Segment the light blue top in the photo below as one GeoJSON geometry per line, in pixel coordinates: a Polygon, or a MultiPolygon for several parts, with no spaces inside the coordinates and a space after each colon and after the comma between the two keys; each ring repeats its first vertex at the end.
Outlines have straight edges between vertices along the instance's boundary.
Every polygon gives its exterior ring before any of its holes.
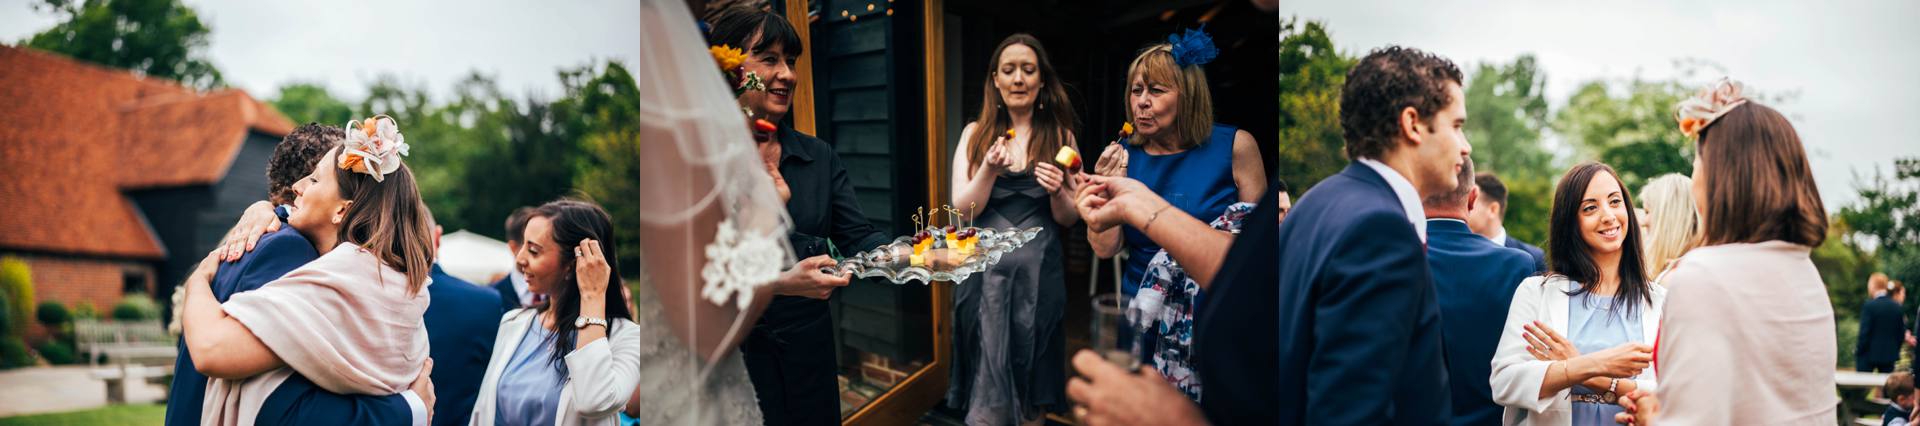
{"type": "Polygon", "coordinates": [[[541,321],[530,321],[529,329],[523,336],[498,381],[495,425],[552,426],[559,408],[559,398],[566,379],[565,373],[551,359],[553,344],[549,339],[554,333],[540,326],[541,321]]]}
{"type": "MultiPolygon", "coordinates": [[[[1632,314],[1627,314],[1628,306],[1613,307],[1613,296],[1599,296],[1587,293],[1570,296],[1568,313],[1569,337],[1580,354],[1591,354],[1623,344],[1643,341],[1640,311],[1644,308],[1633,304],[1632,314]]],[[[1610,404],[1595,404],[1576,401],[1572,403],[1572,424],[1576,426],[1593,425],[1614,425],[1614,415],[1623,411],[1621,406],[1610,404]]],[[[1588,389],[1577,384],[1572,391],[1576,394],[1605,394],[1606,389],[1588,389]]]]}

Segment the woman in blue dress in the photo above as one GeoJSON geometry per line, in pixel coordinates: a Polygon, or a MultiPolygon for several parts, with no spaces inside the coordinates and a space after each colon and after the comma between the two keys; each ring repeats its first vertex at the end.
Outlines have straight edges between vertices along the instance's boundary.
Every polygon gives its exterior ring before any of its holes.
{"type": "MultiPolygon", "coordinates": [[[[1127,177],[1141,182],[1172,205],[1155,215],[1186,215],[1204,223],[1224,216],[1230,205],[1240,202],[1256,203],[1264,193],[1267,181],[1256,141],[1251,133],[1214,122],[1211,95],[1203,66],[1217,54],[1209,36],[1195,29],[1169,37],[1169,42],[1148,46],[1133,60],[1127,72],[1126,107],[1128,124],[1134,131],[1107,145],[1096,165],[1097,174],[1127,177]]],[[[1155,323],[1142,348],[1153,354],[1139,354],[1166,375],[1188,376],[1183,371],[1191,371],[1189,341],[1192,315],[1199,307],[1207,282],[1197,279],[1197,286],[1171,286],[1172,291],[1154,292],[1134,299],[1135,306],[1143,306],[1155,323]]],[[[1140,230],[1125,226],[1087,234],[1094,252],[1103,259],[1127,252],[1120,284],[1122,293],[1134,297],[1150,278],[1147,267],[1162,247],[1140,230]]],[[[1198,401],[1199,384],[1196,378],[1175,383],[1198,401]]]]}
{"type": "Polygon", "coordinates": [[[1494,401],[1506,407],[1502,424],[1553,425],[1613,425],[1614,415],[1622,412],[1618,397],[1634,390],[1654,390],[1655,378],[1650,362],[1667,291],[1649,279],[1643,266],[1641,232],[1632,209],[1632,197],[1608,165],[1589,162],[1570,169],[1557,186],[1550,215],[1549,274],[1527,278],[1516,290],[1494,358],[1491,382],[1494,401]]]}

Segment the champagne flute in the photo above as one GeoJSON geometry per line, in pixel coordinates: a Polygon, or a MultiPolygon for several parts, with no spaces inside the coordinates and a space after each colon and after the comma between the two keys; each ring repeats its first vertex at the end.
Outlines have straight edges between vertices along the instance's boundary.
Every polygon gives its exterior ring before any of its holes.
{"type": "Polygon", "coordinates": [[[1093,300],[1093,315],[1090,329],[1091,339],[1091,348],[1109,362],[1130,371],[1135,371],[1140,367],[1141,361],[1138,355],[1141,344],[1140,330],[1134,324],[1138,313],[1131,309],[1132,297],[1117,292],[1097,295],[1093,300]]]}

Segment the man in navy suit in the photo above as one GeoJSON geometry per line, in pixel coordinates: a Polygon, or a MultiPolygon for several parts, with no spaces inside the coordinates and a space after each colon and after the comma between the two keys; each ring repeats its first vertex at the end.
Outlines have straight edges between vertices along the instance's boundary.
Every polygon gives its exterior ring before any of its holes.
{"type": "Polygon", "coordinates": [[[1471,231],[1466,222],[1478,193],[1473,177],[1472,161],[1468,161],[1457,175],[1461,183],[1456,190],[1427,197],[1423,201],[1428,227],[1427,254],[1441,314],[1452,401],[1452,426],[1499,425],[1504,408],[1491,399],[1490,366],[1507,317],[1508,307],[1518,285],[1534,271],[1533,259],[1521,250],[1502,247],[1471,231]]]}
{"type": "MultiPolygon", "coordinates": [[[[516,266],[509,269],[509,275],[489,285],[498,293],[499,300],[506,311],[532,305],[535,297],[528,289],[526,280],[516,266]]],[[[513,211],[506,220],[505,227],[507,242],[511,252],[517,255],[524,241],[524,228],[531,217],[534,209],[527,207],[522,207],[513,211]]]]}
{"type": "Polygon", "coordinates": [[[1856,370],[1866,372],[1892,372],[1899,358],[1900,350],[1904,345],[1907,328],[1902,310],[1905,289],[1890,285],[1886,291],[1881,292],[1863,304],[1860,310],[1856,347],[1856,370]]]}
{"type": "MultiPolygon", "coordinates": [[[[1457,172],[1471,151],[1462,131],[1466,116],[1461,73],[1449,60],[1413,49],[1389,46],[1366,55],[1349,73],[1342,94],[1340,113],[1348,157],[1356,159],[1345,170],[1317,184],[1293,206],[1275,234],[1255,224],[1279,219],[1273,195],[1248,217],[1248,229],[1235,239],[1209,289],[1214,292],[1198,317],[1194,355],[1205,390],[1199,411],[1150,370],[1139,375],[1123,371],[1091,352],[1077,353],[1073,363],[1081,375],[1069,384],[1069,393],[1092,422],[1164,424],[1443,424],[1450,420],[1449,383],[1442,350],[1440,314],[1423,244],[1426,224],[1420,198],[1457,188],[1457,172]]],[[[1125,179],[1095,178],[1077,203],[1091,228],[1125,222],[1152,233],[1161,224],[1185,228],[1187,222],[1154,223],[1167,203],[1150,193],[1107,183],[1125,179]]]]}
{"type": "MultiPolygon", "coordinates": [[[[505,310],[497,304],[498,294],[493,290],[473,284],[447,274],[436,261],[430,273],[431,285],[427,287],[432,303],[423,315],[430,342],[430,355],[434,362],[434,373],[431,377],[438,398],[434,405],[433,426],[451,426],[467,424],[492,352],[499,323],[505,310]]],[[[434,246],[438,249],[442,228],[434,225],[434,246]]]]}
{"type": "Polygon", "coordinates": [[[1508,190],[1499,178],[1491,173],[1481,173],[1473,177],[1479,194],[1466,221],[1473,232],[1493,241],[1496,245],[1521,250],[1530,256],[1533,262],[1533,273],[1544,273],[1547,269],[1544,251],[1539,248],[1508,236],[1504,228],[1504,214],[1508,208],[1508,190]]]}
{"type": "MultiPolygon", "coordinates": [[[[318,387],[296,372],[270,395],[256,421],[261,424],[299,424],[303,423],[421,425],[428,416],[427,402],[410,390],[400,395],[378,396],[333,394],[318,387]]],[[[220,263],[211,286],[217,300],[224,302],[234,294],[259,288],[318,257],[319,252],[308,239],[291,226],[277,226],[276,230],[258,239],[237,261],[220,263]]],[[[311,172],[316,162],[345,136],[340,128],[308,124],[293,131],[276,147],[269,161],[269,202],[260,202],[249,208],[249,217],[270,210],[285,221],[286,211],[270,206],[289,204],[295,196],[291,189],[294,183],[311,172]]],[[[196,370],[190,353],[181,338],[166,416],[167,426],[202,424],[201,414],[208,378],[196,370]]]]}

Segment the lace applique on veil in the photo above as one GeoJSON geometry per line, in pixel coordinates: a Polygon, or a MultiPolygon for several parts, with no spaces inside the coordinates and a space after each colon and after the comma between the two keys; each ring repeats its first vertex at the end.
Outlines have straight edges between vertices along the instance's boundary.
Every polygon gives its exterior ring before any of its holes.
{"type": "Polygon", "coordinates": [[[769,233],[738,229],[730,217],[720,224],[715,240],[705,248],[707,262],[701,273],[704,283],[701,293],[706,300],[720,306],[734,299],[738,309],[749,309],[755,288],[775,280],[781,272],[777,263],[767,260],[782,258],[786,253],[781,245],[785,241],[769,233]]]}

